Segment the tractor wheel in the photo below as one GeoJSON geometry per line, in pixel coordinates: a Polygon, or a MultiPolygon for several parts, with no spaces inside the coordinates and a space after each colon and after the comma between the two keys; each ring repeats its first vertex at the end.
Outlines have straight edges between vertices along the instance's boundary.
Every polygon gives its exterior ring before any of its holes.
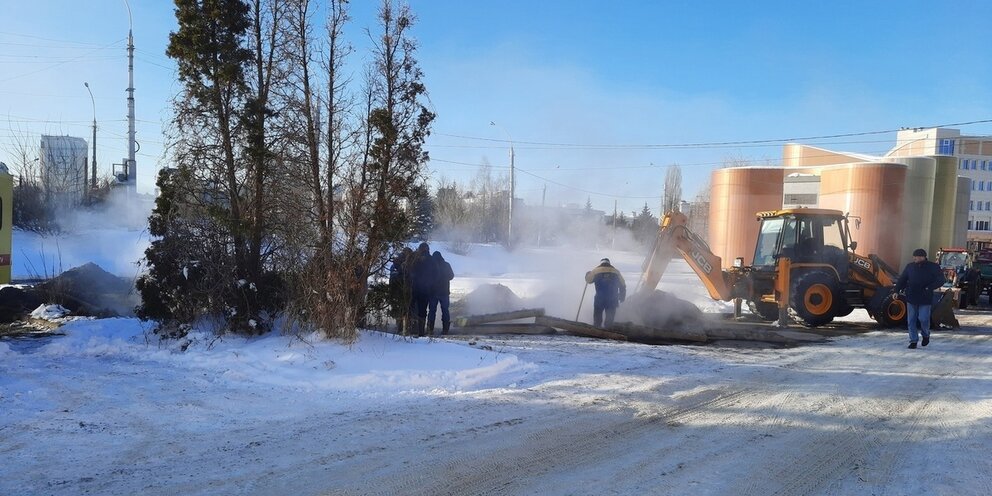
{"type": "Polygon", "coordinates": [[[790,300],[791,306],[801,320],[803,324],[809,327],[814,327],[831,322],[835,316],[837,304],[836,283],[834,278],[822,272],[810,272],[799,277],[793,285],[790,300]]]}
{"type": "Polygon", "coordinates": [[[774,303],[763,302],[759,301],[748,301],[748,307],[752,313],[762,320],[769,321],[774,321],[778,319],[778,305],[774,303]]]}
{"type": "Polygon", "coordinates": [[[906,304],[903,300],[894,298],[894,294],[890,293],[881,299],[881,303],[876,307],[872,313],[876,321],[884,327],[905,327],[907,319],[907,309],[906,304]]]}

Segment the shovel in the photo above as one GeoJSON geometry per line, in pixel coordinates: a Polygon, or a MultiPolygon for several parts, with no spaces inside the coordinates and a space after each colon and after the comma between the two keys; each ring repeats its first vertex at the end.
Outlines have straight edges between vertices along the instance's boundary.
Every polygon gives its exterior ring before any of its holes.
{"type": "Polygon", "coordinates": [[[580,298],[580,303],[576,314],[575,321],[578,321],[584,299],[585,294],[589,285],[588,283],[584,285],[584,287],[581,299],[580,298]]]}

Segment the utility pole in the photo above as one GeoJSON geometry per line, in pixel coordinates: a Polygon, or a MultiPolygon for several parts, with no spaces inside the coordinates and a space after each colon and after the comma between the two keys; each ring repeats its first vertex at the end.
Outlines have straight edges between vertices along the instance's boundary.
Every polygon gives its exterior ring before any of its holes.
{"type": "Polygon", "coordinates": [[[617,212],[618,200],[615,199],[615,204],[613,216],[613,225],[611,243],[611,249],[613,249],[615,245],[616,228],[617,220],[617,212]]]}
{"type": "Polygon", "coordinates": [[[91,191],[95,191],[97,186],[97,149],[96,142],[97,124],[95,108],[95,100],[87,81],[83,83],[90,95],[93,109],[92,143],[92,164],[91,169],[92,173],[91,180],[91,191]]]}
{"type": "Polygon", "coordinates": [[[514,152],[512,142],[512,140],[507,132],[502,127],[497,125],[494,121],[490,121],[490,125],[498,127],[507,136],[507,140],[509,144],[510,172],[510,195],[508,209],[507,243],[508,248],[512,246],[513,203],[515,195],[514,152]]]}
{"type": "Polygon", "coordinates": [[[538,238],[537,243],[539,248],[542,243],[543,232],[543,228],[545,223],[546,213],[545,207],[546,191],[546,183],[545,183],[542,191],[541,216],[538,238]]]}
{"type": "Polygon", "coordinates": [[[133,60],[134,51],[133,38],[133,26],[130,6],[127,0],[124,0],[129,15],[128,52],[128,68],[129,84],[127,89],[128,95],[127,101],[128,107],[128,157],[126,170],[127,178],[127,189],[129,197],[134,198],[136,191],[136,165],[135,154],[136,150],[135,133],[134,87],[133,80],[133,69],[134,65],[133,60]]]}

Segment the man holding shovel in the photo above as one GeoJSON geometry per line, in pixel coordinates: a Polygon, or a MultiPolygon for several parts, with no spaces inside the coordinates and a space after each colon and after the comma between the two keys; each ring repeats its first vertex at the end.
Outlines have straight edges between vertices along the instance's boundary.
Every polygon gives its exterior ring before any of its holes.
{"type": "Polygon", "coordinates": [[[594,325],[601,328],[604,323],[606,328],[612,326],[616,311],[620,302],[624,301],[626,293],[626,287],[624,279],[618,270],[612,266],[608,258],[603,258],[598,266],[586,273],[585,280],[587,284],[594,284],[596,289],[594,300],[594,325]]]}

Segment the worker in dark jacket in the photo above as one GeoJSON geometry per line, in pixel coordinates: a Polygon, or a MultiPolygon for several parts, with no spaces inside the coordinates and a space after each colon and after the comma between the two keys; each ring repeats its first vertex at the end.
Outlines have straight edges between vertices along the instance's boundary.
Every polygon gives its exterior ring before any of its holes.
{"type": "Polygon", "coordinates": [[[410,313],[412,296],[409,273],[406,269],[408,265],[408,261],[412,260],[413,252],[409,247],[404,247],[402,251],[395,256],[389,270],[389,280],[388,284],[389,290],[390,315],[396,320],[398,329],[402,333],[410,333],[410,313]]]}
{"type": "Polygon", "coordinates": [[[913,262],[906,265],[895,286],[894,290],[897,294],[905,289],[904,297],[907,308],[908,328],[910,343],[908,347],[912,349],[917,348],[918,336],[922,334],[922,346],[928,346],[930,335],[929,329],[931,309],[934,297],[934,291],[942,286],[945,281],[944,273],[938,264],[928,261],[926,251],[921,248],[913,252],[913,262]]]}
{"type": "Polygon", "coordinates": [[[435,251],[432,256],[435,266],[436,271],[435,283],[428,306],[427,329],[427,335],[433,335],[436,318],[437,307],[440,305],[441,313],[442,331],[442,335],[448,334],[450,327],[450,313],[449,309],[450,301],[450,282],[454,276],[451,266],[443,257],[439,251],[435,251]]]}
{"type": "Polygon", "coordinates": [[[612,266],[608,258],[603,258],[599,266],[586,273],[585,278],[586,283],[595,285],[596,291],[594,302],[594,325],[599,328],[604,322],[604,312],[605,314],[605,327],[610,327],[613,323],[617,307],[625,299],[626,291],[625,281],[619,271],[612,266]]]}
{"type": "Polygon", "coordinates": [[[413,260],[410,266],[410,270],[412,293],[412,301],[411,312],[413,316],[415,336],[425,336],[425,328],[428,304],[434,289],[436,278],[436,269],[434,261],[431,255],[429,245],[425,242],[419,245],[413,256],[413,260]]]}

